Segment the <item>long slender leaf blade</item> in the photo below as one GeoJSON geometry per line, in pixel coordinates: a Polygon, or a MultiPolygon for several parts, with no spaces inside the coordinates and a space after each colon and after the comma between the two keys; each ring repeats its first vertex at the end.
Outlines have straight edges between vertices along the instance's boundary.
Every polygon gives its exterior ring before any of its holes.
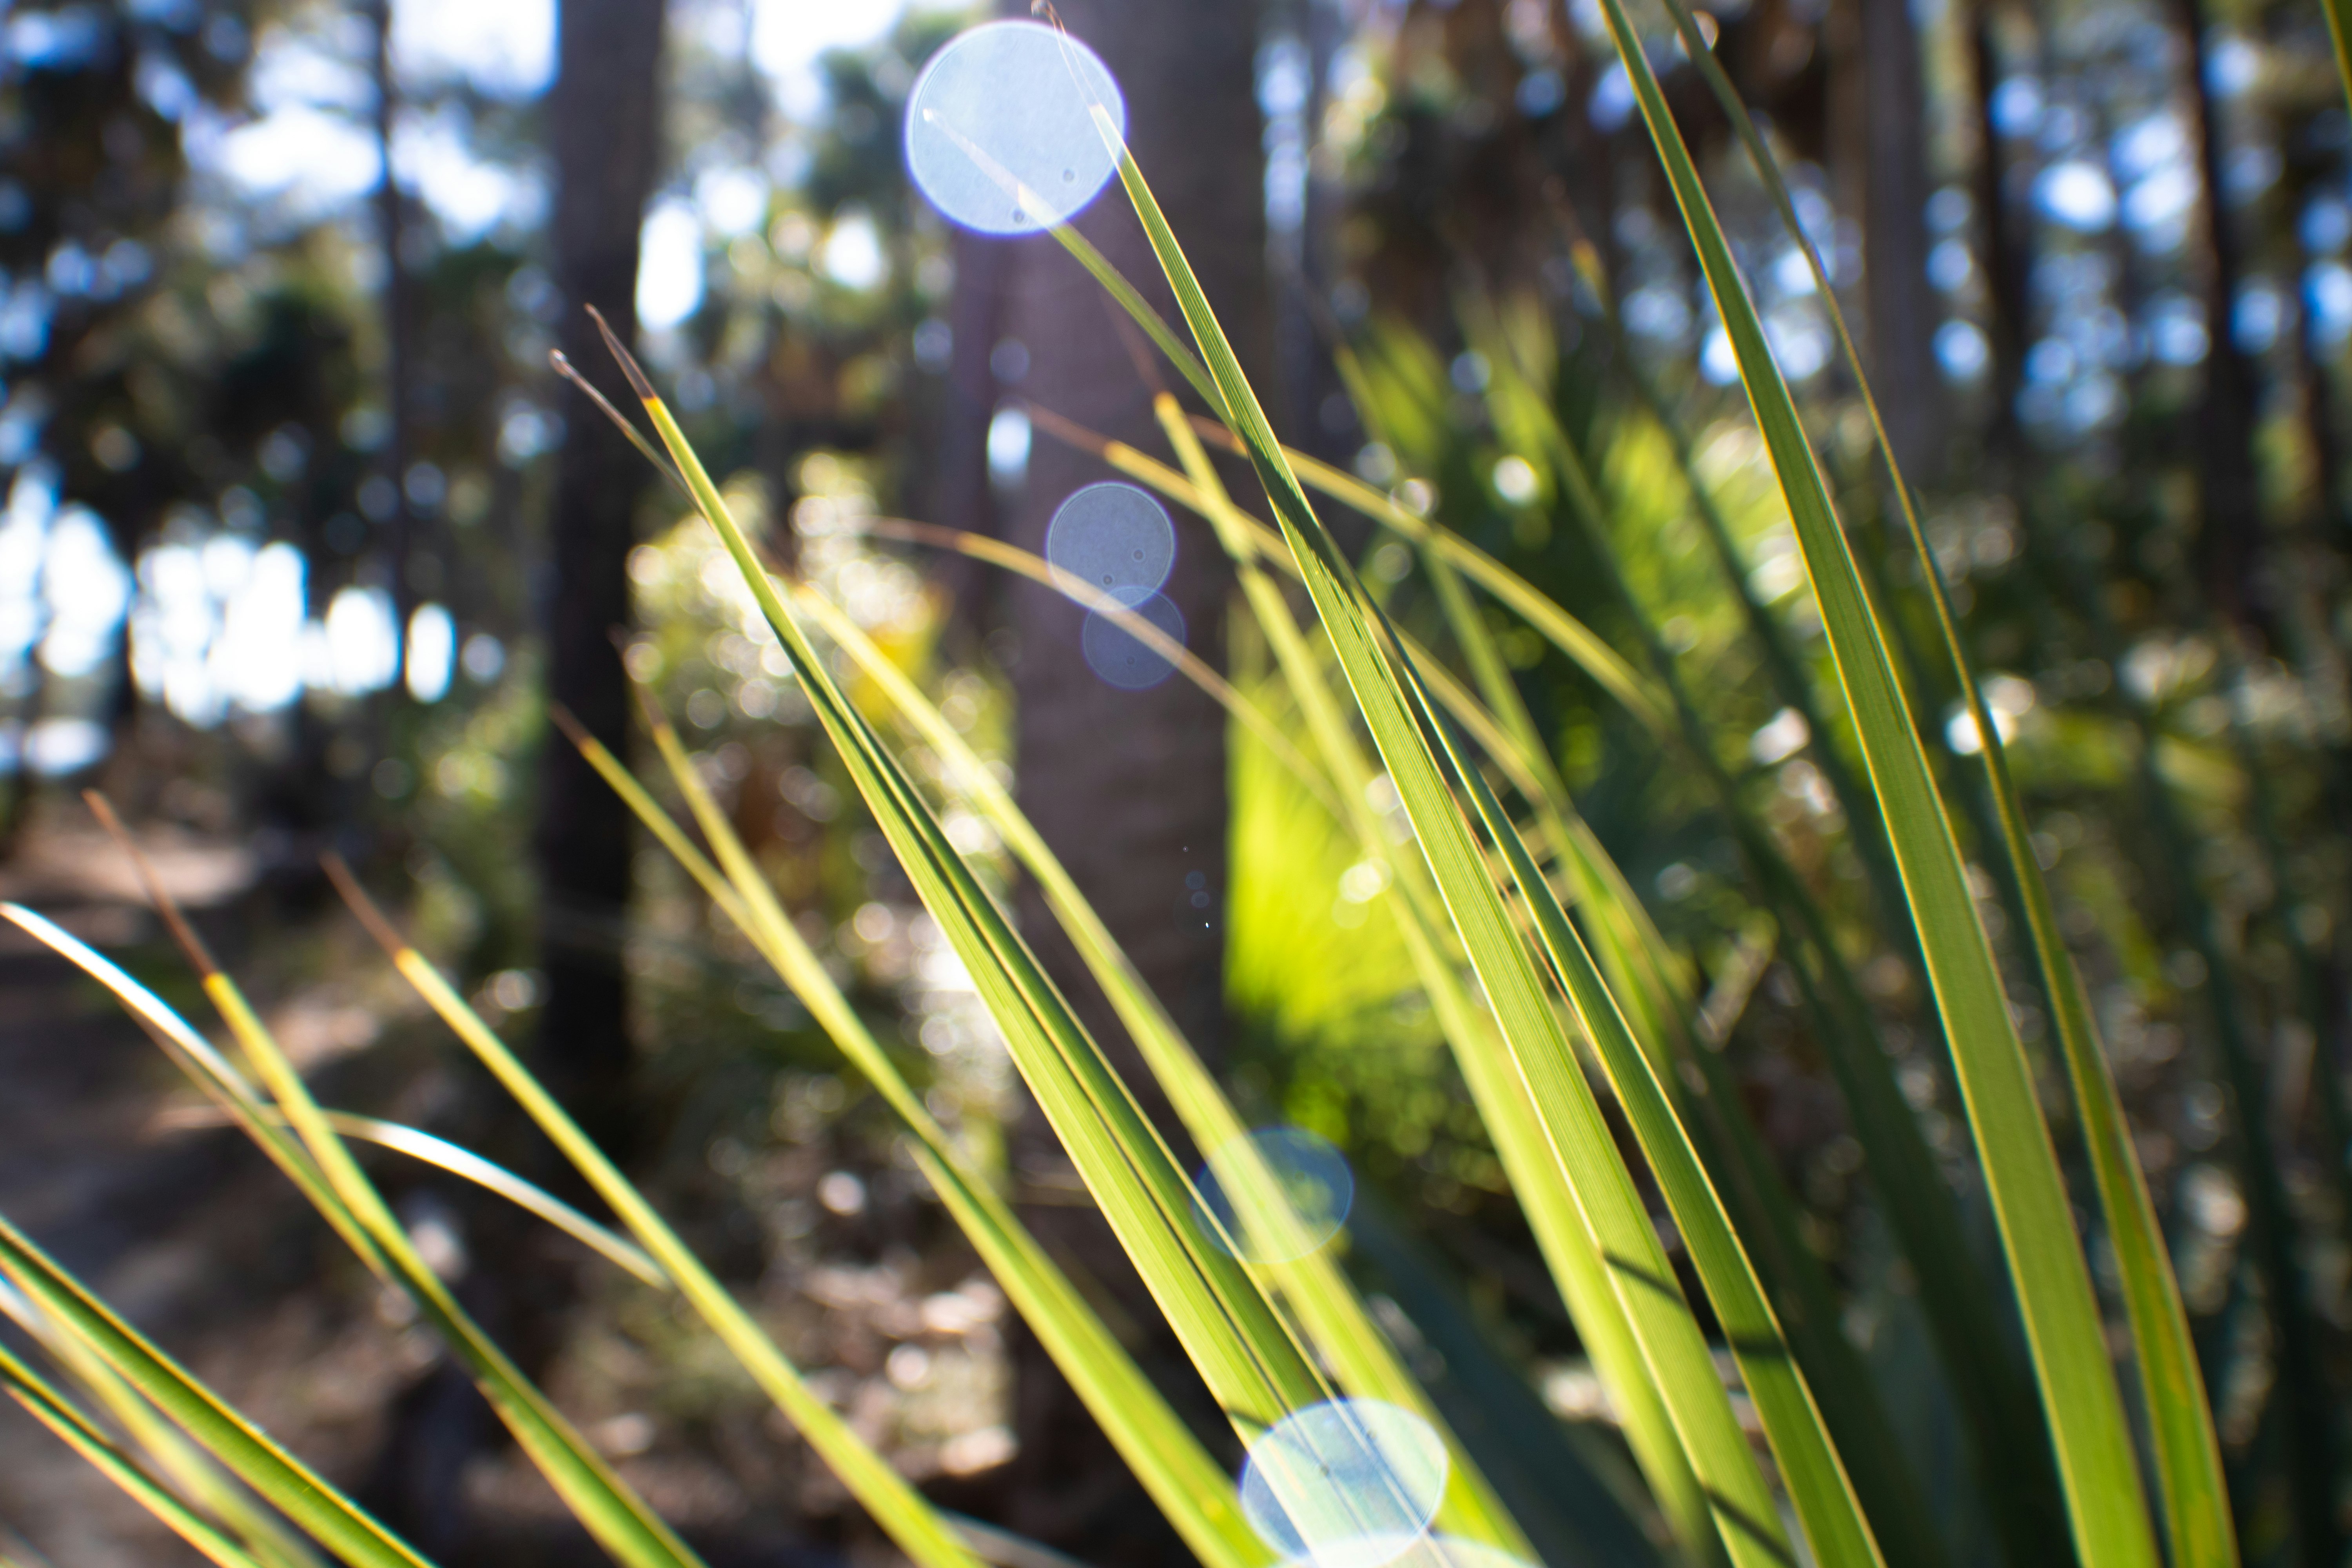
{"type": "Polygon", "coordinates": [[[1603,0],[1604,14],[1706,275],[1791,515],[1872,780],[1881,800],[1952,1050],[2041,1380],[2078,1548],[2089,1568],[2150,1568],[2158,1561],[2154,1534],[2090,1279],[2052,1146],[1987,940],[1978,921],[1958,852],[1903,692],[1805,434],[1723,233],[1622,0],[1603,0]]]}
{"type": "Polygon", "coordinates": [[[1195,1196],[1159,1136],[1018,936],[954,849],[919,794],[833,681],[666,406],[629,364],[645,406],[800,676],[814,708],[924,901],[947,934],[1010,1045],[1016,1064],[1153,1295],[1216,1396],[1245,1433],[1323,1396],[1322,1382],[1241,1264],[1203,1240],[1192,1218],[1195,1196]]]}
{"type": "Polygon", "coordinates": [[[1611,1268],[1611,1284],[1628,1313],[1735,1563],[1784,1562],[1790,1550],[1754,1457],[1745,1446],[1686,1302],[1682,1299],[1584,1078],[1428,746],[1413,725],[1395,676],[1369,624],[1370,603],[1313,512],[1139,170],[1098,107],[1097,127],[1118,151],[1119,173],[1220,392],[1229,423],[1245,445],[1454,922],[1558,1158],[1572,1173],[1572,1193],[1611,1268]]]}
{"type": "MultiPolygon", "coordinates": [[[[1800,222],[1776,160],[1710,49],[1694,57],[1771,194],[1780,219],[1817,279],[1843,358],[1859,389],[1935,609],[1938,635],[1978,734],[2006,854],[2025,907],[2035,956],[2050,997],[2123,1288],[2150,1425],[2174,1560],[2185,1568],[2235,1563],[2237,1552],[2219,1441],[2176,1276],[2078,970],[2060,934],[2046,879],[2032,848],[2021,797],[2008,767],[2005,744],[1964,648],[1954,607],[1843,312],[1816,247],[1800,222]]],[[[2326,0],[2326,9],[2340,68],[2352,86],[2340,0],[2326,0]]],[[[1687,47],[1700,31],[1684,0],[1667,0],[1687,47]]]]}
{"type": "Polygon", "coordinates": [[[0,1270],[51,1321],[80,1340],[264,1499],[353,1568],[431,1568],[431,1564],[255,1426],[111,1311],[5,1219],[0,1219],[0,1270]]]}
{"type": "Polygon", "coordinates": [[[330,1190],[367,1235],[378,1255],[455,1354],[464,1362],[520,1445],[583,1525],[609,1551],[634,1568],[698,1568],[699,1559],[480,1329],[426,1264],[310,1094],[300,1075],[234,982],[217,969],[204,976],[204,985],[261,1080],[315,1161],[330,1190]]]}
{"type": "MultiPolygon", "coordinates": [[[[706,862],[632,778],[624,796],[769,958],[780,975],[904,1120],[917,1141],[918,1161],[1007,1293],[1167,1517],[1203,1562],[1227,1568],[1259,1568],[1269,1553],[1241,1516],[1233,1485],[993,1188],[973,1174],[793,927],[666,721],[656,721],[654,733],[663,759],[703,832],[727,866],[724,872],[706,862]]],[[[608,752],[583,734],[592,764],[609,779],[627,775],[608,752]]]]}
{"type": "Polygon", "coordinates": [[[221,1568],[265,1568],[263,1563],[150,1475],[85,1414],[32,1368],[0,1345],[0,1385],[33,1416],[188,1544],[221,1568]]]}

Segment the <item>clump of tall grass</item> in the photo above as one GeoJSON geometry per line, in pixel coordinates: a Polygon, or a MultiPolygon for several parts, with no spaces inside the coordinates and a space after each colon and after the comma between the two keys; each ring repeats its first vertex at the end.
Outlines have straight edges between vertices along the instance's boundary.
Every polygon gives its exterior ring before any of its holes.
{"type": "MultiPolygon", "coordinates": [[[[1350,861],[1349,898],[1389,921],[1618,1419],[1668,1544],[1662,1555],[1743,1564],[1932,1564],[1954,1559],[1721,1050],[1746,984],[1706,994],[1580,810],[1495,625],[1496,610],[1571,662],[1707,795],[1729,825],[1774,942],[1798,977],[1952,1387],[1981,1503],[2011,1562],[2233,1563],[2238,1555],[2210,1403],[2165,1240],[2005,752],[1913,496],[1889,458],[1888,489],[1925,574],[1925,673],[1958,691],[1976,742],[1972,776],[1939,775],[1910,693],[1921,672],[1873,563],[1858,558],[1706,192],[1622,0],[1601,5],[1738,362],[1826,644],[1833,689],[1816,692],[1669,427],[1744,633],[1818,748],[1897,950],[1916,956],[1959,1089],[1998,1242],[1981,1261],[1807,881],[1742,795],[1703,706],[1623,576],[1605,488],[1550,404],[1530,338],[1475,300],[1464,321],[1494,374],[1485,396],[1514,479],[1580,533],[1630,647],[1622,648],[1436,516],[1280,444],[1123,139],[1115,83],[1056,29],[998,23],[975,46],[1061,116],[1052,136],[1032,106],[980,92],[970,72],[926,78],[910,109],[910,149],[950,172],[951,216],[1052,231],[1102,280],[1213,416],[1158,399],[1164,458],[1036,411],[1037,426],[1204,521],[1231,559],[1265,679],[1237,688],[1169,636],[1140,595],[950,530],[872,519],[871,532],[959,551],[1066,591],[1150,655],[1223,701],[1350,861]],[[2024,914],[2021,962],[2046,1000],[2089,1183],[2071,1193],[1962,847],[1998,868],[2024,914]],[[1181,326],[1158,313],[1066,225],[1072,186],[1118,180],[1167,277],[1181,326]],[[1325,521],[1332,506],[1367,518],[1385,568],[1377,592],[1325,521]],[[1444,642],[1433,647],[1391,615],[1388,595],[1407,574],[1429,595],[1444,642]],[[2121,1322],[2104,1314],[2081,1215],[2104,1240],[2121,1322]],[[1246,458],[1263,492],[1236,498],[1210,447],[1246,458]],[[1696,1284],[1683,1285],[1643,1194],[1654,1191],[1696,1284]]],[[[772,568],[643,373],[612,344],[653,435],[606,405],[725,548],[849,780],[987,1007],[1010,1057],[1251,1459],[1238,1479],[1188,1429],[840,993],[657,707],[646,731],[680,816],[627,763],[566,725],[594,767],[870,1082],[901,1123],[916,1164],[1184,1543],[1211,1568],[1525,1562],[1538,1532],[1493,1470],[1511,1458],[1448,1423],[1341,1263],[1339,1179],[1308,1143],[1255,1133],[1001,783],[918,683],[830,598],[772,568]],[[984,821],[1046,899],[1208,1167],[1197,1179],[1120,1079],[904,764],[892,735],[928,748],[950,800],[984,821]]],[[[142,985],[31,910],[0,911],[108,987],[319,1209],[363,1264],[407,1294],[473,1374],[523,1451],[617,1560],[672,1568],[694,1554],[498,1349],[418,1256],[349,1148],[355,1137],[404,1150],[489,1185],[678,1294],[907,1555],[928,1568],[973,1563],[986,1542],[930,1505],[848,1426],[664,1220],[340,866],[331,868],[388,958],[619,1218],[614,1234],[522,1182],[414,1131],[320,1107],[236,986],[156,892],[231,1042],[221,1050],[142,985]]],[[[0,1354],[0,1384],[205,1556],[225,1565],[421,1560],[165,1356],[23,1237],[0,1223],[4,1302],[52,1360],[0,1354]]],[[[1721,96],[1791,236],[1835,303],[1769,153],[1676,0],[1688,54],[1721,96]]],[[[1382,417],[1381,365],[1341,349],[1341,368],[1369,424],[1382,417]]]]}

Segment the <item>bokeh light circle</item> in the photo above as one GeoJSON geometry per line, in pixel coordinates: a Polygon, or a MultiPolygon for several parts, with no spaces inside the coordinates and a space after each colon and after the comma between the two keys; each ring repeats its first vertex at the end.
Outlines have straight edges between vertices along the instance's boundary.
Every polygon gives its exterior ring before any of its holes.
{"type": "MultiPolygon", "coordinates": [[[[1140,691],[1158,686],[1174,673],[1175,664],[1159,650],[1100,611],[1089,610],[1081,631],[1081,649],[1087,665],[1102,680],[1119,689],[1140,691]]],[[[1183,647],[1187,631],[1182,615],[1170,600],[1156,592],[1147,592],[1142,598],[1123,607],[1157,629],[1179,647],[1183,647]]]]}
{"type": "Polygon", "coordinates": [[[1124,99],[1106,66],[1087,46],[1039,22],[1011,20],[985,24],[960,34],[929,59],[908,96],[905,132],[906,163],[916,185],[946,217],[967,227],[991,234],[1030,233],[1071,217],[1093,199],[1116,172],[1116,157],[1092,119],[1091,105],[1099,102],[1122,137],[1126,128],[1124,99]]]}
{"type": "Polygon", "coordinates": [[[1281,1126],[1257,1129],[1211,1154],[1197,1181],[1199,1219],[1211,1243],[1250,1263],[1281,1263],[1319,1249],[1339,1231],[1351,1207],[1355,1182],[1344,1154],[1325,1138],[1301,1128],[1281,1126]],[[1262,1165],[1280,1194],[1284,1209],[1268,1214],[1249,1202],[1251,1162],[1262,1165]]]}
{"type": "Polygon", "coordinates": [[[1050,563],[1128,605],[1138,603],[1164,585],[1175,560],[1176,535],[1168,513],[1154,498],[1136,487],[1114,480],[1087,485],[1072,493],[1055,512],[1046,531],[1045,552],[1050,563]]]}
{"type": "MultiPolygon", "coordinates": [[[[1359,1564],[1382,1561],[1387,1568],[1535,1568],[1534,1564],[1496,1546],[1450,1534],[1424,1534],[1408,1537],[1367,1537],[1349,1542],[1348,1548],[1359,1564]],[[1391,1551],[1394,1555],[1380,1560],[1374,1554],[1391,1551]]],[[[1310,1555],[1288,1560],[1282,1568],[1328,1568],[1325,1560],[1310,1555]]]]}
{"type": "Polygon", "coordinates": [[[1376,1400],[1343,1399],[1309,1405],[1273,1426],[1251,1446],[1240,1489],[1241,1508],[1254,1530],[1277,1554],[1321,1568],[1378,1568],[1402,1556],[1424,1535],[1441,1503],[1449,1463],[1443,1440],[1427,1421],[1398,1406],[1376,1400]]]}

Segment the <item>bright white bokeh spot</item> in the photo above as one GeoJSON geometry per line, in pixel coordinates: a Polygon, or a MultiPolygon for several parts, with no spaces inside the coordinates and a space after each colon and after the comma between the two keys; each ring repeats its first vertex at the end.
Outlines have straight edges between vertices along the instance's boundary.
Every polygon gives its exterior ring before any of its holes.
{"type": "Polygon", "coordinates": [[[1793,708],[1784,707],[1769,721],[1751,734],[1749,744],[1750,756],[1759,765],[1770,766],[1783,761],[1803,748],[1810,741],[1810,726],[1803,715],[1793,708]]]}
{"type": "Polygon", "coordinates": [[[829,50],[861,47],[884,37],[905,9],[898,0],[833,0],[815,5],[805,0],[758,0],[750,17],[749,52],[754,63],[771,79],[786,117],[802,123],[817,118],[824,110],[824,86],[816,64],[829,50]]]}
{"type": "Polygon", "coordinates": [[[400,636],[390,595],[381,589],[349,586],[338,591],[330,605],[324,626],[327,683],[343,696],[359,696],[384,689],[399,676],[400,636]]]}
{"type": "Polygon", "coordinates": [[[986,437],[987,464],[992,479],[1002,488],[1016,487],[1025,479],[1033,437],[1032,423],[1024,410],[1009,405],[998,409],[992,416],[986,437]]]}
{"type": "MultiPolygon", "coordinates": [[[[1081,630],[1081,648],[1089,668],[1107,683],[1130,691],[1155,688],[1174,672],[1175,664],[1163,653],[1107,615],[1090,609],[1081,630]]],[[[1185,643],[1186,626],[1180,610],[1163,595],[1154,592],[1126,606],[1127,611],[1155,628],[1180,648],[1185,643]]]]}
{"type": "Polygon", "coordinates": [[[225,132],[209,131],[191,137],[191,163],[219,173],[249,194],[278,198],[299,215],[316,216],[354,201],[379,184],[381,168],[379,147],[372,132],[352,116],[299,103],[280,109],[225,132]]]}
{"type": "Polygon", "coordinates": [[[37,720],[24,731],[20,744],[22,764],[36,773],[54,777],[79,772],[101,761],[110,750],[111,739],[107,728],[90,718],[55,716],[37,720]]]}
{"type": "Polygon", "coordinates": [[[1534,468],[1525,458],[1516,455],[1508,455],[1498,460],[1492,472],[1492,482],[1498,496],[1507,503],[1516,506],[1526,506],[1537,500],[1540,489],[1539,479],[1534,468]]]}
{"type": "Polygon", "coordinates": [[[1945,322],[1934,338],[1935,352],[1947,374],[1956,380],[1969,381],[1982,374],[1990,363],[1990,348],[1985,334],[1972,322],[1961,319],[1945,322]]]}
{"type": "Polygon", "coordinates": [[[1380,1568],[1412,1551],[1433,1519],[1445,1488],[1448,1462],[1444,1442],[1427,1421],[1399,1406],[1374,1400],[1348,1399],[1313,1405],[1278,1422],[1251,1446],[1240,1489],[1241,1508],[1254,1530],[1279,1555],[1320,1568],[1380,1568]]]}
{"type": "Polygon", "coordinates": [[[691,316],[702,301],[704,284],[703,237],[699,219],[692,205],[674,197],[656,202],[642,230],[635,302],[640,323],[652,331],[674,329],[691,316]]]}
{"type": "Polygon", "coordinates": [[[557,35],[554,0],[394,0],[392,52],[401,78],[421,85],[459,77],[488,96],[505,99],[527,98],[543,90],[552,76],[557,35]]]}
{"type": "Polygon", "coordinates": [[[424,704],[438,701],[448,689],[455,662],[457,644],[455,623],[448,611],[437,603],[420,605],[411,616],[405,655],[405,682],[412,698],[424,704]]]}
{"type": "Polygon", "coordinates": [[[299,696],[301,686],[300,647],[307,604],[307,563],[301,552],[290,542],[279,542],[266,545],[254,555],[249,572],[225,600],[220,634],[208,659],[212,684],[226,700],[247,710],[261,712],[283,707],[299,696]]]}
{"type": "Polygon", "coordinates": [[[1284,1263],[1318,1250],[1337,1234],[1351,1206],[1355,1183],[1344,1154],[1326,1139],[1298,1127],[1272,1127],[1255,1130],[1211,1154],[1197,1181],[1199,1219],[1212,1244],[1244,1260],[1257,1263],[1284,1263]],[[1261,1174],[1272,1184],[1273,1193],[1256,1200],[1261,1174]]]}
{"type": "Polygon", "coordinates": [[[2057,164],[2045,172],[2036,183],[2034,198],[2045,216],[2065,226],[2085,234],[2104,230],[2113,223],[2117,205],[2115,188],[2105,171],[2087,161],[2076,160],[2057,164]]]}
{"type": "Polygon", "coordinates": [[[1097,127],[1090,109],[1099,103],[1122,138],[1126,128],[1124,100],[1106,67],[1087,47],[1040,23],[1002,20],[961,34],[929,61],[909,96],[905,133],[908,169],[919,188],[945,216],[964,226],[992,234],[1027,233],[1067,220],[1090,202],[1116,173],[1116,155],[1097,127]]]}
{"type": "Polygon", "coordinates": [[[50,527],[42,568],[42,589],[48,606],[48,624],[38,650],[41,663],[54,673],[70,678],[89,673],[110,656],[131,597],[131,580],[100,519],[85,508],[72,505],[58,510],[50,527]]]}
{"type": "Polygon", "coordinates": [[[1167,513],[1156,500],[1138,488],[1115,480],[1085,486],[1069,496],[1056,510],[1047,528],[1045,552],[1050,563],[1124,604],[1139,604],[1164,585],[1175,559],[1175,532],[1167,513]]]}
{"type": "Polygon", "coordinates": [[[887,259],[883,249],[879,232],[871,216],[860,210],[845,214],[835,223],[822,248],[818,262],[828,278],[843,286],[861,291],[882,283],[887,272],[887,259]]]}

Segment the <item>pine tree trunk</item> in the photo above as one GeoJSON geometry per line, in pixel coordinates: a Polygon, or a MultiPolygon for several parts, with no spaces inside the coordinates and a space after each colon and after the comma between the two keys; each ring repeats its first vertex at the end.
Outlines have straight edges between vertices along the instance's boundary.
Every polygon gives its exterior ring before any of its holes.
{"type": "MultiPolygon", "coordinates": [[[[564,304],[559,340],[574,364],[609,381],[608,356],[584,308],[597,306],[625,342],[634,339],[639,229],[660,146],[657,90],[663,18],[662,0],[563,0],[558,75],[547,112],[557,187],[553,223],[553,273],[564,304]]],[[[611,1146],[625,1136],[629,1046],[620,933],[629,893],[630,821],[625,807],[566,742],[551,738],[542,755],[537,856],[541,877],[542,968],[547,982],[536,1063],[598,1141],[611,1146]]],[[[549,697],[616,752],[625,752],[630,702],[615,635],[631,622],[627,572],[635,500],[646,479],[645,464],[583,397],[567,388],[562,408],[565,423],[549,529],[549,579],[545,605],[549,697]]]]}
{"type": "MultiPolygon", "coordinates": [[[[1213,1065],[1225,1030],[1222,977],[1227,822],[1224,714],[1213,700],[1178,676],[1148,691],[1126,691],[1100,680],[1081,655],[1082,612],[1059,595],[1024,581],[1009,590],[1019,649],[1015,668],[1019,799],[1191,1040],[1213,1065]]],[[[1269,361],[1259,116],[1253,80],[1258,22],[1254,0],[1199,0],[1183,6],[1074,0],[1059,9],[1071,32],[1098,50],[1125,92],[1131,146],[1253,379],[1263,386],[1269,361]]],[[[1007,391],[1115,438],[1165,455],[1147,383],[1105,293],[1049,238],[1016,242],[1003,299],[1002,331],[1026,350],[1027,372],[1007,391]]],[[[1018,1350],[1020,1457],[1011,1512],[1020,1526],[1096,1563],[1181,1562],[1182,1554],[1033,1341],[1018,1350]]],[[[1174,572],[1163,591],[1183,617],[1192,651],[1220,664],[1230,573],[1205,522],[1173,512],[1179,544],[1174,572]]],[[[1055,978],[1163,1126],[1166,1109],[1100,995],[1032,889],[1021,900],[1023,928],[1055,978]]],[[[1040,552],[1052,513],[1071,492],[1112,472],[1039,431],[1032,446],[1024,488],[1003,510],[1012,542],[1040,552]]],[[[1093,1211],[1038,1205],[1031,1222],[1113,1289],[1135,1322],[1158,1326],[1158,1314],[1093,1211]]],[[[1181,321],[1137,218],[1114,181],[1077,225],[1172,322],[1181,321]]],[[[1161,1331],[1141,1352],[1172,1387],[1198,1386],[1171,1338],[1161,1331]]],[[[1016,1146],[1025,1165],[1052,1168],[1062,1157],[1034,1113],[1016,1146]]],[[[1234,472],[1235,495],[1256,502],[1255,483],[1234,472]]]]}

